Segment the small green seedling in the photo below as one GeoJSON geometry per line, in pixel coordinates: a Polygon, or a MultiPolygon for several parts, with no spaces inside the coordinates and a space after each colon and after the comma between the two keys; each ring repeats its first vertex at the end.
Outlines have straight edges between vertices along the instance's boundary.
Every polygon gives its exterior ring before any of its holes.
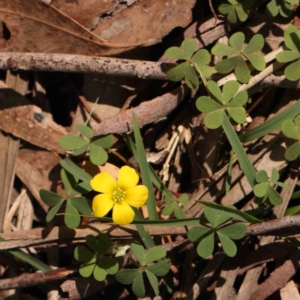
{"type": "Polygon", "coordinates": [[[277,61],[281,63],[291,63],[285,68],[284,73],[287,79],[292,81],[296,81],[300,79],[300,32],[298,28],[293,25],[290,25],[284,32],[284,36],[285,46],[290,50],[285,50],[281,52],[278,53],[276,57],[277,61]]]}
{"type": "Polygon", "coordinates": [[[185,61],[181,63],[167,72],[167,76],[169,80],[177,82],[184,79],[186,84],[190,89],[195,88],[199,86],[199,81],[198,76],[195,72],[201,72],[202,75],[206,77],[210,76],[212,73],[212,69],[207,65],[210,63],[211,57],[209,53],[206,49],[202,49],[198,51],[194,54],[198,42],[194,39],[187,39],[182,42],[181,47],[171,47],[167,49],[164,55],[170,59],[183,60],[185,61]]]}
{"type": "Polygon", "coordinates": [[[107,274],[112,275],[116,274],[118,272],[119,268],[118,262],[114,259],[104,255],[109,252],[112,247],[112,243],[108,235],[104,234],[100,234],[96,237],[90,234],[86,238],[86,246],[81,245],[76,247],[74,253],[74,258],[78,261],[82,263],[79,269],[79,272],[82,277],[88,278],[93,274],[94,278],[98,281],[102,281],[106,279],[107,274]]]}
{"type": "Polygon", "coordinates": [[[174,199],[173,197],[170,199],[166,199],[166,204],[162,211],[162,214],[166,216],[171,215],[173,212],[177,219],[183,219],[185,218],[185,214],[181,207],[178,205],[180,204],[184,205],[183,206],[188,204],[189,199],[187,194],[182,194],[178,199],[174,199]]]}
{"type": "Polygon", "coordinates": [[[163,276],[167,274],[170,268],[171,264],[171,260],[163,258],[166,256],[166,252],[163,248],[155,246],[155,247],[150,248],[146,253],[144,248],[139,244],[135,242],[131,245],[131,249],[137,259],[139,264],[139,268],[133,269],[124,269],[119,271],[116,275],[116,279],[120,282],[127,285],[132,284],[132,290],[137,297],[145,297],[145,287],[144,283],[143,274],[145,274],[149,281],[154,291],[157,296],[159,295],[158,281],[157,277],[163,276]]]}
{"type": "Polygon", "coordinates": [[[283,188],[290,189],[288,188],[290,187],[283,183],[278,181],[280,176],[278,170],[274,168],[273,167],[271,177],[269,178],[266,171],[264,170],[257,172],[256,176],[256,180],[257,184],[254,187],[253,191],[256,197],[255,202],[260,204],[261,203],[266,202],[269,204],[276,205],[280,205],[284,202],[281,196],[273,187],[275,185],[279,186],[283,188]]]}
{"type": "Polygon", "coordinates": [[[204,96],[199,97],[196,101],[196,106],[198,110],[206,113],[204,120],[204,124],[211,129],[215,129],[221,126],[223,121],[224,114],[227,113],[235,122],[239,124],[244,122],[246,118],[246,112],[244,106],[248,100],[248,95],[246,91],[238,92],[239,86],[238,82],[234,81],[227,81],[223,87],[222,93],[216,82],[212,81],[207,81],[207,88],[210,94],[210,97],[204,96]]]}
{"type": "Polygon", "coordinates": [[[81,137],[70,135],[63,136],[60,140],[60,146],[65,149],[69,151],[73,151],[71,155],[77,156],[82,154],[89,149],[89,154],[90,160],[93,164],[97,165],[101,165],[105,163],[108,159],[108,155],[106,149],[110,148],[113,144],[114,140],[112,135],[102,136],[93,137],[93,130],[89,127],[85,125],[80,124],[76,125],[76,129],[80,132],[83,137],[81,137]]]}
{"type": "Polygon", "coordinates": [[[46,217],[46,221],[49,222],[53,219],[66,200],[66,206],[64,218],[65,224],[70,228],[75,228],[79,226],[81,219],[81,214],[86,215],[92,214],[91,201],[85,197],[72,197],[81,191],[86,192],[80,185],[76,185],[78,181],[72,175],[63,169],[61,171],[61,177],[67,193],[67,197],[61,196],[53,192],[47,190],[41,189],[39,193],[41,198],[47,205],[51,207],[46,217]]]}
{"type": "Polygon", "coordinates": [[[261,34],[257,34],[253,36],[248,45],[244,49],[245,36],[243,32],[238,32],[229,37],[229,45],[223,44],[218,44],[213,47],[211,51],[213,55],[220,56],[228,56],[228,58],[224,59],[216,64],[216,69],[219,73],[224,74],[231,73],[234,69],[234,73],[236,77],[240,82],[245,83],[249,82],[250,78],[250,71],[248,66],[246,62],[245,63],[245,58],[250,62],[253,68],[259,71],[264,70],[266,66],[266,62],[264,57],[261,53],[257,53],[264,47],[264,39],[261,34]]]}
{"type": "Polygon", "coordinates": [[[241,223],[237,223],[230,225],[221,226],[232,218],[225,212],[216,210],[206,206],[204,210],[205,217],[212,226],[213,227],[196,226],[190,229],[188,233],[188,239],[194,242],[199,242],[197,248],[197,252],[201,257],[205,258],[212,254],[214,250],[215,238],[216,233],[226,254],[231,257],[235,256],[237,252],[237,248],[233,240],[237,240],[242,238],[246,235],[247,229],[245,224],[241,223]]]}
{"type": "Polygon", "coordinates": [[[267,8],[267,12],[273,17],[277,16],[279,14],[283,17],[288,17],[292,14],[293,10],[292,4],[298,4],[299,2],[299,0],[271,0],[268,4],[266,8],[267,8]]]}
{"type": "Polygon", "coordinates": [[[291,161],[295,160],[300,157],[300,114],[293,119],[288,119],[284,121],[281,127],[281,129],[284,135],[292,139],[297,140],[297,142],[288,147],[285,152],[285,156],[286,160],[291,161]]]}
{"type": "Polygon", "coordinates": [[[249,10],[252,6],[254,2],[254,0],[227,0],[228,4],[226,3],[219,5],[218,9],[221,14],[227,15],[227,20],[231,23],[236,23],[238,18],[241,22],[242,22],[246,21],[248,17],[248,13],[247,10],[249,10]]]}

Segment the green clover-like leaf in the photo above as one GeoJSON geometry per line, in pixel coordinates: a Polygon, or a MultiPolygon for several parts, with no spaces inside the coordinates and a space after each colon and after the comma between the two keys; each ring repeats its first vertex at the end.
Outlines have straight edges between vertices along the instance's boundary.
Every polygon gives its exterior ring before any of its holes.
{"type": "Polygon", "coordinates": [[[271,178],[269,178],[266,172],[267,171],[262,170],[256,173],[256,180],[258,183],[254,186],[253,191],[256,197],[255,202],[259,204],[264,202],[264,201],[268,200],[269,203],[275,205],[281,205],[283,201],[281,196],[271,185],[275,184],[282,187],[283,188],[289,188],[286,184],[279,182],[278,181],[280,176],[278,171],[275,167],[272,170],[271,178]]]}
{"type": "Polygon", "coordinates": [[[156,276],[160,276],[159,277],[166,275],[169,272],[171,264],[171,263],[170,259],[164,259],[156,263],[146,267],[147,270],[151,272],[156,276]]]}
{"type": "Polygon", "coordinates": [[[118,281],[123,284],[127,285],[133,283],[133,282],[136,278],[141,272],[139,269],[122,269],[117,273],[115,277],[117,281],[118,281]]]}
{"type": "Polygon", "coordinates": [[[64,219],[66,226],[72,229],[73,228],[75,228],[79,226],[81,220],[81,216],[79,214],[77,210],[70,201],[67,201],[66,208],[65,212],[64,219]]]}
{"type": "Polygon", "coordinates": [[[164,55],[168,58],[170,59],[185,60],[189,60],[192,56],[196,49],[197,41],[194,39],[187,39],[183,41],[180,48],[178,47],[171,47],[165,51],[164,55]]]}
{"type": "Polygon", "coordinates": [[[216,82],[212,81],[207,81],[207,88],[209,92],[211,97],[203,96],[199,97],[196,101],[196,107],[201,111],[206,113],[204,120],[204,124],[211,129],[215,129],[221,126],[223,121],[224,115],[227,112],[232,119],[237,123],[240,124],[244,122],[246,118],[246,112],[243,106],[248,100],[248,95],[246,91],[242,91],[237,93],[239,85],[236,81],[227,81],[223,87],[222,93],[216,82]]]}
{"type": "Polygon", "coordinates": [[[219,6],[218,9],[221,14],[227,15],[227,20],[231,23],[236,23],[238,18],[241,22],[242,22],[246,21],[248,17],[247,9],[248,11],[252,6],[254,2],[254,0],[228,0],[229,4],[224,3],[219,6]]]}
{"type": "Polygon", "coordinates": [[[285,157],[288,161],[292,161],[297,159],[300,155],[300,115],[298,115],[292,120],[293,119],[288,119],[284,121],[281,127],[283,134],[289,138],[296,140],[298,141],[289,147],[288,147],[285,153],[285,157]]]}
{"type": "Polygon", "coordinates": [[[77,130],[84,136],[89,139],[91,139],[93,136],[93,130],[88,126],[81,124],[77,124],[76,127],[77,130]]]}
{"type": "Polygon", "coordinates": [[[197,247],[197,251],[198,255],[204,258],[205,258],[212,254],[214,249],[214,234],[212,233],[200,241],[197,247]]]}
{"type": "Polygon", "coordinates": [[[131,249],[139,262],[141,266],[145,266],[146,265],[145,250],[143,246],[137,242],[135,242],[131,244],[131,249]]]}
{"type": "Polygon", "coordinates": [[[181,47],[171,47],[165,51],[165,56],[168,58],[180,60],[186,60],[167,72],[167,78],[172,81],[180,81],[184,79],[187,86],[192,89],[198,87],[199,83],[197,72],[201,72],[203,76],[207,77],[212,74],[212,69],[208,65],[211,59],[209,53],[206,49],[202,49],[198,51],[193,55],[196,49],[197,41],[194,39],[187,39],[182,42],[181,47]]]}
{"type": "Polygon", "coordinates": [[[166,252],[163,248],[156,246],[151,248],[146,252],[145,257],[145,264],[149,264],[150,263],[161,259],[166,256],[166,252]]]}
{"type": "Polygon", "coordinates": [[[230,257],[234,257],[235,256],[237,252],[237,248],[235,244],[230,238],[218,231],[217,234],[220,240],[220,241],[225,253],[230,257]]]}
{"type": "Polygon", "coordinates": [[[70,135],[66,135],[62,137],[59,142],[60,146],[65,149],[71,151],[78,149],[85,146],[89,144],[89,141],[84,139],[80,137],[70,135]]]}
{"type": "Polygon", "coordinates": [[[226,236],[231,239],[236,240],[243,238],[246,234],[247,232],[247,228],[245,224],[243,223],[237,223],[223,227],[217,231],[220,233],[226,236]]]}
{"type": "Polygon", "coordinates": [[[285,69],[284,73],[287,79],[293,81],[299,80],[300,78],[300,68],[299,70],[300,64],[300,32],[296,26],[292,25],[291,25],[284,31],[284,35],[285,45],[289,50],[286,50],[278,53],[276,57],[277,61],[283,63],[291,62],[285,69]]]}
{"type": "Polygon", "coordinates": [[[215,67],[219,73],[224,74],[230,73],[234,70],[235,75],[238,80],[243,83],[249,82],[250,78],[250,71],[248,66],[244,59],[245,56],[255,70],[261,71],[265,68],[266,64],[264,56],[260,53],[257,53],[264,47],[264,39],[262,35],[258,34],[254,35],[247,45],[243,51],[243,45],[245,40],[245,36],[242,32],[238,32],[229,37],[229,45],[221,44],[215,45],[212,49],[212,54],[219,56],[231,56],[217,63],[215,67]]]}
{"type": "Polygon", "coordinates": [[[150,283],[157,297],[159,295],[158,280],[157,278],[153,273],[146,269],[145,272],[150,283]]]}
{"type": "Polygon", "coordinates": [[[209,207],[205,207],[204,210],[204,212],[205,216],[210,223],[214,228],[218,228],[217,227],[231,219],[232,218],[225,213],[221,211],[216,210],[209,207]]]}
{"type": "Polygon", "coordinates": [[[76,247],[74,253],[74,257],[77,261],[81,262],[85,262],[92,261],[90,260],[94,257],[94,253],[92,253],[89,249],[82,245],[76,247]]]}
{"type": "Polygon", "coordinates": [[[273,17],[277,16],[278,14],[278,13],[283,17],[288,17],[292,14],[293,10],[293,6],[292,8],[291,4],[298,4],[299,2],[299,0],[271,0],[266,7],[269,14],[273,17]]]}

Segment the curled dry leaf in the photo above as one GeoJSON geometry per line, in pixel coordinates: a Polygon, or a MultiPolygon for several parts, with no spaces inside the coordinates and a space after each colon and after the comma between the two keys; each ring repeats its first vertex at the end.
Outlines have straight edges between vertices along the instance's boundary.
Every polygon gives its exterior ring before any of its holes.
{"type": "Polygon", "coordinates": [[[77,1],[54,0],[47,4],[49,2],[38,0],[25,1],[19,0],[0,0],[0,51],[13,52],[33,52],[56,53],[66,53],[92,55],[110,55],[127,51],[138,46],[154,44],[175,27],[179,26],[184,27],[191,21],[191,10],[196,0],[171,1],[171,2],[158,0],[140,1],[122,1],[123,4],[112,0],[106,2],[93,0],[77,1]]]}

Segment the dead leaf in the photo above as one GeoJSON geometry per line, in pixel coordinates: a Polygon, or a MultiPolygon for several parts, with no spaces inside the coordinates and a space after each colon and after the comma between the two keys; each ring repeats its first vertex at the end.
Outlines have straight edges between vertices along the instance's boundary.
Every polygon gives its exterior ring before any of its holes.
{"type": "Polygon", "coordinates": [[[33,52],[96,55],[110,55],[123,52],[142,45],[146,46],[155,43],[175,27],[179,26],[184,27],[191,21],[191,10],[196,0],[173,1],[169,2],[159,0],[139,1],[127,7],[119,13],[121,4],[112,0],[108,2],[90,0],[86,1],[75,1],[55,0],[48,4],[40,0],[23,1],[19,0],[0,0],[0,37],[0,51],[11,52],[33,52]],[[96,27],[93,32],[88,30],[96,27]]]}
{"type": "Polygon", "coordinates": [[[162,1],[163,0],[115,1],[112,0],[99,4],[99,1],[92,0],[84,1],[74,1],[54,0],[50,3],[55,6],[63,12],[88,28],[95,28],[93,33],[103,39],[116,43],[144,44],[146,40],[160,39],[176,27],[186,27],[191,21],[191,10],[195,4],[195,0],[184,0],[162,1]]]}
{"type": "Polygon", "coordinates": [[[66,153],[59,145],[59,141],[61,137],[67,134],[67,132],[64,128],[53,121],[51,114],[43,112],[40,108],[32,104],[24,97],[20,94],[9,88],[5,84],[0,81],[0,129],[33,144],[43,148],[61,153],[66,153]]]}
{"type": "Polygon", "coordinates": [[[34,52],[57,53],[65,53],[95,55],[106,55],[121,52],[128,49],[128,45],[114,45],[95,35],[78,23],[63,13],[53,6],[46,4],[39,0],[24,1],[20,0],[0,0],[0,19],[2,23],[0,23],[0,46],[1,51],[14,52],[34,52]]]}

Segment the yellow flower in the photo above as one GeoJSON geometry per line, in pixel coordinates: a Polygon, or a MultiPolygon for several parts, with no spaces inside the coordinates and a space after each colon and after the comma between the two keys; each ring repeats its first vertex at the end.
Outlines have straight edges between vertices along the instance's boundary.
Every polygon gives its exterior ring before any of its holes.
{"type": "Polygon", "coordinates": [[[131,206],[137,208],[138,208],[144,205],[148,197],[148,190],[146,186],[142,185],[137,185],[139,179],[138,175],[134,169],[125,165],[119,171],[117,183],[112,175],[106,172],[102,172],[95,176],[90,182],[92,188],[96,191],[102,193],[94,197],[92,205],[92,209],[97,217],[103,217],[113,208],[112,218],[114,223],[124,225],[131,223],[134,218],[134,212],[131,206]]]}

